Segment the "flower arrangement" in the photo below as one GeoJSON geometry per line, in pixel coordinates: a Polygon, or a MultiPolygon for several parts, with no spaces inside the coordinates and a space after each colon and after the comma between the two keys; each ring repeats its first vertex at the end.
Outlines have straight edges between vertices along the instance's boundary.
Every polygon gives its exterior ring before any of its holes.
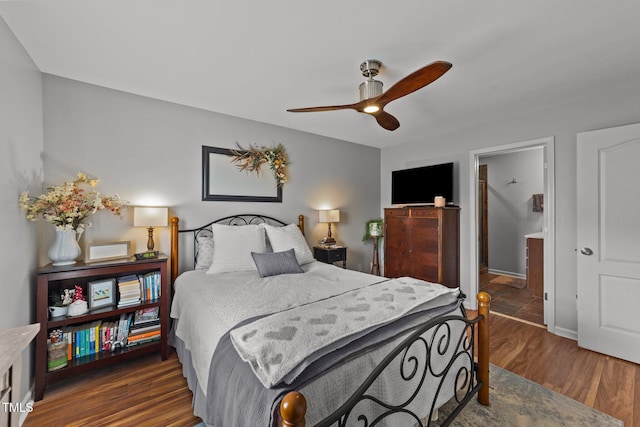
{"type": "Polygon", "coordinates": [[[92,190],[87,191],[83,187],[88,186],[92,188],[98,184],[99,179],[89,179],[86,174],[79,172],[73,182],[48,188],[48,192],[38,197],[30,196],[28,190],[20,194],[19,201],[19,207],[26,211],[26,219],[34,221],[41,216],[47,221],[55,225],[57,230],[75,230],[82,234],[87,218],[98,211],[107,209],[116,215],[121,216],[122,209],[126,208],[127,202],[120,199],[117,195],[108,197],[100,195],[100,193],[92,190]]]}
{"type": "Polygon", "coordinates": [[[243,171],[260,173],[263,164],[268,163],[273,175],[277,182],[278,187],[282,187],[288,180],[287,171],[287,166],[289,163],[288,156],[283,145],[280,143],[275,147],[255,147],[250,145],[248,149],[244,149],[237,143],[237,149],[232,150],[233,154],[232,162],[237,164],[240,170],[243,171]]]}

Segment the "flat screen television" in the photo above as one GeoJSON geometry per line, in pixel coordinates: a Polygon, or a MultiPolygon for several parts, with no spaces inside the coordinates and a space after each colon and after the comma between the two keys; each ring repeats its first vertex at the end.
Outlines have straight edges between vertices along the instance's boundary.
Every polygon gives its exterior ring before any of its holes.
{"type": "Polygon", "coordinates": [[[440,164],[401,170],[392,171],[391,184],[391,203],[394,205],[408,205],[433,204],[435,196],[441,196],[445,198],[448,205],[454,204],[453,192],[454,184],[454,164],[452,162],[440,164]]]}

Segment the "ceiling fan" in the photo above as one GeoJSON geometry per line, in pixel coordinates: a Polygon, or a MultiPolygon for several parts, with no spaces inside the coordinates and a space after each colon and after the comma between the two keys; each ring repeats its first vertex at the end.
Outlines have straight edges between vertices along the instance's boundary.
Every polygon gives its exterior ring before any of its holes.
{"type": "Polygon", "coordinates": [[[382,91],[382,82],[373,79],[378,73],[382,65],[382,61],[371,59],[363,62],[360,66],[363,76],[367,77],[366,81],[360,84],[360,102],[351,104],[290,109],[286,111],[293,112],[309,112],[328,111],[346,109],[352,109],[358,112],[369,114],[374,117],[380,126],[390,131],[397,129],[400,125],[398,120],[392,115],[384,111],[384,107],[390,102],[405,96],[426,86],[439,78],[452,67],[451,63],[444,61],[436,61],[423,67],[400,80],[386,91],[382,91]]]}

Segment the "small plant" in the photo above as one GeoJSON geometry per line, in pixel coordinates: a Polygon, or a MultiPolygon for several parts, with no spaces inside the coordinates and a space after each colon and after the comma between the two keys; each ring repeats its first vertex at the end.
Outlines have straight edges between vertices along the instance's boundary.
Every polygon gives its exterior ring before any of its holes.
{"type": "Polygon", "coordinates": [[[50,306],[58,307],[62,307],[66,304],[63,303],[63,298],[61,294],[54,291],[50,292],[49,297],[50,306]]]}
{"type": "Polygon", "coordinates": [[[69,289],[64,289],[61,293],[53,291],[50,292],[49,297],[50,306],[57,307],[65,307],[69,305],[72,301],[72,294],[69,289]]]}
{"type": "Polygon", "coordinates": [[[363,242],[367,243],[373,238],[375,238],[379,244],[379,240],[383,238],[383,231],[384,221],[381,217],[376,219],[372,219],[366,222],[365,227],[365,233],[362,239],[363,242]]]}

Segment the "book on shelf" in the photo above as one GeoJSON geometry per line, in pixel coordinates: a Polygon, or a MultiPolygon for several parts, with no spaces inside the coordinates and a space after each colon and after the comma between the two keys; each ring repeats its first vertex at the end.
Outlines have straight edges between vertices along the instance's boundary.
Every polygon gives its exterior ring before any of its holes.
{"type": "Polygon", "coordinates": [[[161,275],[159,271],[153,271],[145,274],[121,276],[117,279],[119,298],[118,305],[119,307],[157,300],[161,297],[161,275]]]}
{"type": "Polygon", "coordinates": [[[137,325],[135,326],[146,324],[153,322],[159,321],[159,307],[149,307],[144,309],[136,310],[134,316],[134,320],[133,325],[137,325]]]}
{"type": "Polygon", "coordinates": [[[70,360],[81,357],[92,355],[101,351],[102,345],[100,332],[102,325],[102,321],[98,320],[90,323],[72,326],[63,328],[62,332],[64,338],[67,342],[67,359],[70,360]]]}
{"type": "Polygon", "coordinates": [[[131,325],[129,334],[131,335],[135,335],[151,331],[159,330],[160,328],[160,324],[159,319],[157,322],[149,323],[150,324],[136,325],[131,325]]]}
{"type": "Polygon", "coordinates": [[[135,275],[128,275],[117,278],[119,296],[118,307],[121,307],[140,303],[141,299],[141,282],[139,276],[135,275]]]}
{"type": "Polygon", "coordinates": [[[143,339],[159,336],[162,332],[158,329],[156,330],[142,333],[138,333],[134,335],[129,335],[128,339],[128,343],[136,341],[143,339]]]}
{"type": "Polygon", "coordinates": [[[151,301],[159,299],[161,295],[161,276],[159,271],[154,271],[138,276],[142,287],[142,291],[141,295],[142,301],[151,301]]]}
{"type": "Polygon", "coordinates": [[[70,360],[92,355],[104,351],[112,351],[126,346],[128,335],[128,330],[132,317],[132,313],[121,315],[119,320],[113,321],[101,321],[99,320],[89,323],[71,326],[63,328],[63,336],[67,341],[67,359],[70,360]]]}
{"type": "Polygon", "coordinates": [[[136,340],[133,340],[127,343],[127,347],[132,347],[156,341],[159,341],[161,337],[159,333],[158,335],[153,336],[136,340]]]}
{"type": "Polygon", "coordinates": [[[123,313],[120,317],[118,324],[118,329],[115,343],[113,341],[111,350],[114,351],[118,348],[126,346],[127,341],[129,332],[129,328],[133,317],[133,313],[123,313]]]}

